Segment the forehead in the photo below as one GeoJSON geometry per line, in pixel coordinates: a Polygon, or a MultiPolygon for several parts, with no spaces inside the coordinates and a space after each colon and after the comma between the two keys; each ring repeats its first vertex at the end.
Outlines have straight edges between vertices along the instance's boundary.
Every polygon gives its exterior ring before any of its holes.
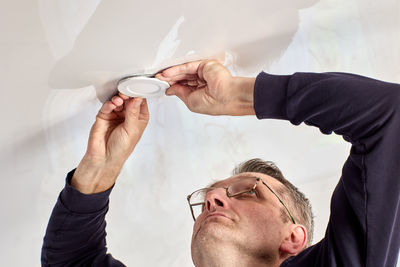
{"type": "Polygon", "coordinates": [[[273,190],[275,190],[282,186],[282,183],[270,176],[262,173],[252,172],[244,172],[246,173],[241,173],[227,178],[216,182],[215,182],[209,186],[212,187],[226,187],[238,180],[248,177],[254,177],[263,179],[273,190]]]}

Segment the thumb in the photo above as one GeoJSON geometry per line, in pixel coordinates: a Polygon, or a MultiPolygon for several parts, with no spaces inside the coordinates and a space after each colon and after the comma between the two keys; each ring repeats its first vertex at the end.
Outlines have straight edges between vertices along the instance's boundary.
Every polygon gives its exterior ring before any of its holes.
{"type": "Polygon", "coordinates": [[[132,133],[137,127],[137,121],[139,120],[140,110],[141,103],[143,102],[143,98],[133,98],[128,100],[126,104],[125,117],[125,121],[124,123],[126,127],[125,127],[128,133],[132,133]]]}
{"type": "Polygon", "coordinates": [[[174,95],[176,96],[183,101],[188,108],[190,108],[188,99],[191,94],[197,87],[193,86],[189,86],[180,84],[174,84],[166,91],[166,95],[171,96],[169,95],[174,95]]]}

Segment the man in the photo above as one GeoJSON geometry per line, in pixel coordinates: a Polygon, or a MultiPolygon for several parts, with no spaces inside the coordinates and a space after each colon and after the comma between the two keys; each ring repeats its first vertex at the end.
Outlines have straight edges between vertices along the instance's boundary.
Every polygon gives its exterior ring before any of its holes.
{"type": "MultiPolygon", "coordinates": [[[[343,168],[341,177],[332,197],[330,218],[325,237],[315,245],[309,246],[312,229],[312,217],[305,197],[282,177],[275,166],[259,160],[250,161],[239,167],[235,175],[191,194],[188,199],[195,220],[192,239],[192,256],[195,266],[346,266],[350,267],[363,266],[376,267],[396,265],[400,243],[400,166],[399,162],[400,142],[400,86],[350,74],[330,73],[298,73],[286,76],[270,75],[262,72],[255,78],[232,77],[222,65],[215,61],[199,61],[184,64],[170,68],[158,74],[157,78],[167,81],[172,85],[165,94],[178,96],[192,112],[214,115],[255,115],[259,118],[285,119],[297,125],[303,122],[317,127],[326,134],[334,131],[352,144],[351,153],[343,168]],[[200,206],[200,212],[193,211],[200,206]]],[[[76,170],[68,173],[66,185],[55,206],[45,235],[42,253],[43,266],[71,265],[76,266],[122,266],[123,264],[106,254],[104,217],[108,208],[108,197],[123,164],[133,150],[145,128],[149,117],[146,101],[139,98],[131,99],[121,94],[104,103],[91,130],[87,151],[76,170]]]]}

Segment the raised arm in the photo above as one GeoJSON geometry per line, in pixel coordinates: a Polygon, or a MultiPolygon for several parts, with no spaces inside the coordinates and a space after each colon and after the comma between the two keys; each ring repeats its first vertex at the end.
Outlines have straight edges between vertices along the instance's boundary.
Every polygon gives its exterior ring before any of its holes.
{"type": "Polygon", "coordinates": [[[309,263],[312,257],[316,266],[395,266],[399,251],[400,241],[400,156],[400,85],[375,80],[351,74],[335,73],[298,73],[287,76],[279,76],[262,73],[257,77],[254,91],[255,107],[258,118],[271,118],[286,119],[297,125],[303,122],[317,127],[324,133],[328,134],[333,131],[352,143],[351,152],[342,170],[342,176],[331,199],[331,215],[325,238],[320,243],[287,262],[287,266],[302,266],[309,263]]]}
{"type": "Polygon", "coordinates": [[[148,122],[149,115],[146,101],[139,98],[133,99],[120,95],[105,103],[99,112],[90,133],[87,151],[78,168],[68,174],[65,187],[60,194],[49,221],[42,249],[42,266],[124,266],[121,262],[114,259],[107,251],[106,245],[105,216],[108,210],[108,198],[113,186],[124,163],[131,153],[138,142],[148,122]]]}
{"type": "Polygon", "coordinates": [[[395,266],[399,251],[400,241],[400,85],[376,80],[351,74],[337,73],[299,73],[281,76],[261,73],[255,78],[231,77],[220,63],[213,61],[204,61],[185,64],[168,69],[159,74],[159,78],[169,81],[172,85],[167,94],[176,95],[193,111],[213,115],[247,115],[256,114],[259,119],[279,119],[288,120],[296,125],[303,123],[317,127],[326,135],[333,131],[352,144],[351,153],[343,168],[342,175],[332,197],[330,219],[325,238],[319,243],[293,258],[286,261],[282,266],[395,266]]]}

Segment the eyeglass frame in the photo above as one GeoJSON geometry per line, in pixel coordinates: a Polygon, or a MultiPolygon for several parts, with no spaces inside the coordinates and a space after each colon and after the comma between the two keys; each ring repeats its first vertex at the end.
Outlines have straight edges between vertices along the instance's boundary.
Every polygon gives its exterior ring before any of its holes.
{"type": "Polygon", "coordinates": [[[283,206],[285,209],[290,218],[290,220],[294,223],[292,224],[296,224],[294,218],[290,212],[287,206],[275,192],[263,179],[259,177],[249,176],[245,178],[253,178],[257,179],[254,185],[251,189],[242,191],[231,195],[228,190],[230,186],[226,187],[207,187],[199,189],[193,192],[189,195],[188,194],[187,199],[190,209],[193,218],[195,222],[196,220],[192,206],[196,206],[205,204],[205,202],[196,203],[192,204],[191,205],[190,200],[193,194],[199,191],[207,189],[213,189],[222,188],[226,190],[226,194],[229,198],[234,197],[236,197],[245,193],[247,193],[251,192],[255,190],[259,181],[261,181],[276,197],[283,206]]]}

